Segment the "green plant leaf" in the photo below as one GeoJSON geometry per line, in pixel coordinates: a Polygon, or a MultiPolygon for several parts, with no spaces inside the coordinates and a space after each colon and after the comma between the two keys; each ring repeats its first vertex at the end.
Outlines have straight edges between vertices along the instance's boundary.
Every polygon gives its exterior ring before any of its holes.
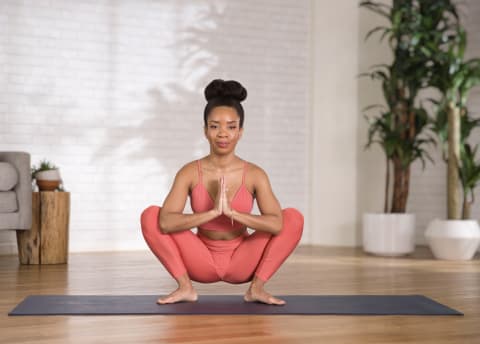
{"type": "MultiPolygon", "coordinates": [[[[376,27],[370,30],[369,30],[365,36],[365,41],[373,34],[379,31],[383,30],[384,32],[387,31],[388,33],[389,29],[387,27],[383,26],[378,26],[380,27],[376,27]]],[[[383,38],[383,35],[382,36],[383,38]]]]}

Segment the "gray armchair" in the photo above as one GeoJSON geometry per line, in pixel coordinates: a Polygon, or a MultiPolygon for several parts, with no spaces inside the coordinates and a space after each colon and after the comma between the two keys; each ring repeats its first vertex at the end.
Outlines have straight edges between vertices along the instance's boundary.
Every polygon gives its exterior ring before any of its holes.
{"type": "Polygon", "coordinates": [[[32,225],[32,190],[31,177],[30,154],[25,152],[0,152],[0,230],[30,230],[32,225]]]}

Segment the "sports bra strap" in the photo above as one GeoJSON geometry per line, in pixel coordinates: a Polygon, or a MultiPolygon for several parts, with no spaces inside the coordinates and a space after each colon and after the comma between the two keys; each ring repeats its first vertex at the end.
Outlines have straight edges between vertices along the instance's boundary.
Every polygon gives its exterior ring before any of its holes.
{"type": "Polygon", "coordinates": [[[242,184],[246,183],[245,182],[245,177],[247,169],[247,163],[245,160],[244,165],[244,166],[242,178],[242,184]]]}
{"type": "Polygon", "coordinates": [[[200,160],[197,160],[198,172],[199,183],[203,183],[202,177],[202,173],[201,164],[200,160]]]}

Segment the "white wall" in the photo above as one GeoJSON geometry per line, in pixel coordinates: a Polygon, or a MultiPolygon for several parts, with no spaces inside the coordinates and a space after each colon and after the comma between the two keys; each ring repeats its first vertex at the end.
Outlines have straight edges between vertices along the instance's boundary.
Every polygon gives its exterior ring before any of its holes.
{"type": "MultiPolygon", "coordinates": [[[[79,251],[147,248],[140,233],[139,216],[143,208],[151,204],[162,204],[176,172],[184,163],[208,154],[208,145],[202,134],[204,101],[203,88],[213,78],[236,79],[243,83],[250,94],[244,104],[246,113],[245,133],[238,149],[238,155],[263,167],[269,174],[273,188],[283,207],[297,206],[307,217],[305,240],[310,238],[308,220],[308,144],[307,121],[310,108],[310,39],[310,2],[285,0],[241,1],[214,0],[202,1],[92,1],[0,1],[0,150],[22,150],[30,152],[34,163],[45,157],[60,166],[66,187],[71,194],[70,251],[79,251]]],[[[0,252],[16,251],[14,232],[0,233],[0,252]]]]}

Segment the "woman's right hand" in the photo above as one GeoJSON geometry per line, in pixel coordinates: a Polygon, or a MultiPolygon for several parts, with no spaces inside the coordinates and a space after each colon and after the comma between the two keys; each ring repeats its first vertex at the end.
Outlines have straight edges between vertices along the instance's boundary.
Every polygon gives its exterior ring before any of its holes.
{"type": "Polygon", "coordinates": [[[223,211],[223,205],[222,207],[223,201],[223,192],[224,182],[224,178],[223,176],[219,179],[218,184],[218,189],[215,201],[214,209],[216,214],[218,216],[222,215],[223,211]]]}

